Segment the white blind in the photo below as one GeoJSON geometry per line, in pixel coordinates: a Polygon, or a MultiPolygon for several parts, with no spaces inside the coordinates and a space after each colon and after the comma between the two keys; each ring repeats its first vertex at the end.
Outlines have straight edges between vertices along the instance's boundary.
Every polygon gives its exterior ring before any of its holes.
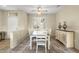
{"type": "Polygon", "coordinates": [[[16,16],[9,16],[8,19],[8,31],[16,31],[16,30],[18,26],[18,17],[16,16]]]}

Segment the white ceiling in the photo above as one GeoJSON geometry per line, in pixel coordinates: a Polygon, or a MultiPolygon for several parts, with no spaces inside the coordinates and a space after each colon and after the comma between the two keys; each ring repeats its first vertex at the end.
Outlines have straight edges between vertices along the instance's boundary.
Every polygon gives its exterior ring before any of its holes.
{"type": "Polygon", "coordinates": [[[21,10],[26,12],[30,14],[35,14],[37,12],[32,10],[37,10],[37,9],[39,6],[42,7],[43,10],[47,10],[48,11],[43,13],[48,14],[50,14],[55,13],[63,7],[64,6],[56,5],[0,5],[0,9],[3,10],[21,10]]]}

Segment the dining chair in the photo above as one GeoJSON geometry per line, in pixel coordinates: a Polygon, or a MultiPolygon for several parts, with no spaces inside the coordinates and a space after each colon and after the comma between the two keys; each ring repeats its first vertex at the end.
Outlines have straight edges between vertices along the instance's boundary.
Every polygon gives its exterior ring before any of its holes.
{"type": "Polygon", "coordinates": [[[36,36],[36,54],[38,51],[39,46],[44,46],[45,48],[45,52],[47,52],[47,35],[40,35],[36,36]]]}

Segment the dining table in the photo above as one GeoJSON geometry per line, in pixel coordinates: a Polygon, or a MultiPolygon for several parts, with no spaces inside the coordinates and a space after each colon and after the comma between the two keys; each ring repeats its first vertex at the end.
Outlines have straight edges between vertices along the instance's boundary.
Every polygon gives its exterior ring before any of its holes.
{"type": "Polygon", "coordinates": [[[47,41],[48,45],[47,43],[48,49],[50,49],[50,34],[46,31],[33,31],[30,35],[30,49],[32,49],[33,42],[32,44],[33,40],[33,38],[35,38],[40,35],[47,35],[47,41]]]}

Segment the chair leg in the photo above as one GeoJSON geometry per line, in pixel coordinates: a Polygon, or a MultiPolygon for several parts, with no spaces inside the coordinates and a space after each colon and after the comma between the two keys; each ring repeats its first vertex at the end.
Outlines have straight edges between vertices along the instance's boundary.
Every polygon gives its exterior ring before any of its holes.
{"type": "Polygon", "coordinates": [[[32,37],[30,37],[30,50],[32,50],[32,37]]]}
{"type": "Polygon", "coordinates": [[[32,50],[32,41],[30,41],[30,50],[32,50]]]}
{"type": "Polygon", "coordinates": [[[36,54],[38,51],[38,45],[36,45],[36,54]]]}
{"type": "Polygon", "coordinates": [[[45,53],[47,53],[47,46],[45,44],[45,53]]]}

